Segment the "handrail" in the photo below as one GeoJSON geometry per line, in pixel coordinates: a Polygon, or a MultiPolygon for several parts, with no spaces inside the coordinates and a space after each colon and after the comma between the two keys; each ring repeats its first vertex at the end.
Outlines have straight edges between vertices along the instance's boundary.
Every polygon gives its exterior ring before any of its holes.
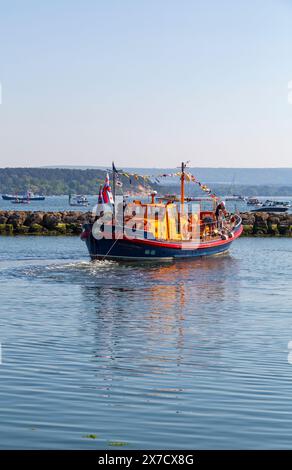
{"type": "MultiPolygon", "coordinates": [[[[207,222],[200,220],[196,228],[199,230],[198,236],[202,239],[218,237],[229,234],[235,231],[236,232],[240,226],[242,221],[241,217],[237,214],[229,214],[228,216],[220,220],[214,219],[207,222]],[[209,231],[205,231],[208,226],[209,231]]],[[[118,232],[122,231],[124,233],[125,228],[124,224],[115,223],[115,231],[118,232]]],[[[144,231],[142,227],[137,228],[137,232],[145,232],[145,225],[144,227],[144,231]]],[[[188,230],[187,228],[187,233],[195,235],[195,230],[188,230]]],[[[176,235],[183,236],[185,235],[181,231],[178,231],[176,235]]],[[[188,220],[187,224],[191,224],[191,220],[188,220]]],[[[111,221],[110,223],[105,225],[112,225],[111,221]]],[[[129,217],[128,221],[129,220],[133,217],[129,217]]],[[[141,217],[141,222],[143,219],[141,217]]]]}

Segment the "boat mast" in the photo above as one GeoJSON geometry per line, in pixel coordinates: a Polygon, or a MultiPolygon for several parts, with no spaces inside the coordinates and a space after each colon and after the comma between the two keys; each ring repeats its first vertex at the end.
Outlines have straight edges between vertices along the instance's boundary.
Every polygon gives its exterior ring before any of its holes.
{"type": "Polygon", "coordinates": [[[112,162],[112,166],[113,180],[113,194],[112,192],[113,196],[114,206],[113,211],[115,216],[115,206],[116,190],[116,169],[114,163],[115,162],[112,162]]]}
{"type": "Polygon", "coordinates": [[[112,169],[113,177],[112,176],[113,183],[113,189],[112,193],[113,197],[113,201],[112,218],[112,234],[114,240],[115,238],[115,231],[116,213],[116,206],[115,202],[116,196],[116,169],[113,161],[112,164],[112,169]]]}
{"type": "Polygon", "coordinates": [[[181,168],[181,204],[184,204],[185,194],[184,181],[185,183],[185,172],[186,164],[183,162],[182,161],[181,168]]]}

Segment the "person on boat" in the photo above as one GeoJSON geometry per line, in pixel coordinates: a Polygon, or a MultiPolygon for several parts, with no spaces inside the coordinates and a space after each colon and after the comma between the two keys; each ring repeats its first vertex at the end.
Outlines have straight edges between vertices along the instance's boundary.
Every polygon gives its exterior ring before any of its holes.
{"type": "Polygon", "coordinates": [[[217,221],[224,215],[224,217],[227,213],[225,203],[224,201],[220,201],[216,208],[215,213],[215,214],[217,221]]]}
{"type": "Polygon", "coordinates": [[[225,203],[224,201],[220,201],[217,205],[215,212],[216,222],[217,220],[217,225],[218,229],[222,229],[223,227],[223,219],[228,213],[226,209],[225,203]]]}

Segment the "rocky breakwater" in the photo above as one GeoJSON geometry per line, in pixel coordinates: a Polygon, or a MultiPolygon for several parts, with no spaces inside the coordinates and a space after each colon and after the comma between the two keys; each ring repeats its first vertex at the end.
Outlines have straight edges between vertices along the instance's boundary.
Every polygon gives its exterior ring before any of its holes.
{"type": "MultiPolygon", "coordinates": [[[[68,211],[59,212],[19,211],[0,211],[0,235],[79,235],[82,230],[82,225],[87,222],[93,222],[91,212],[68,211]]],[[[239,215],[242,217],[243,231],[242,236],[256,236],[260,237],[267,236],[281,236],[292,237],[292,214],[286,214],[266,213],[260,212],[256,213],[248,212],[244,212],[239,215]]]]}
{"type": "Polygon", "coordinates": [[[79,235],[82,230],[82,225],[86,222],[91,221],[91,212],[85,212],[66,211],[62,212],[42,212],[20,211],[0,211],[0,235],[79,235]]]}
{"type": "Polygon", "coordinates": [[[283,213],[246,212],[239,214],[242,218],[243,230],[243,236],[256,236],[260,237],[267,236],[283,236],[288,237],[292,236],[292,214],[283,213]]]}

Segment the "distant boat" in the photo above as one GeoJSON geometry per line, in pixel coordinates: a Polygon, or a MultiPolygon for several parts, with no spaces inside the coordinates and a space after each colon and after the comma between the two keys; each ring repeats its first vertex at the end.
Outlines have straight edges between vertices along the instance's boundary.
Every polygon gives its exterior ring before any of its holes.
{"type": "Polygon", "coordinates": [[[246,200],[245,197],[240,195],[234,194],[235,195],[230,195],[225,197],[225,200],[228,201],[244,201],[246,200]]]}
{"type": "Polygon", "coordinates": [[[88,206],[89,204],[89,202],[86,196],[84,195],[73,195],[73,197],[70,193],[69,198],[69,205],[72,206],[88,206]]]}
{"type": "Polygon", "coordinates": [[[28,201],[26,200],[33,201],[40,201],[45,200],[45,196],[35,194],[29,191],[25,192],[27,193],[19,194],[13,194],[15,195],[9,194],[2,194],[2,199],[4,200],[17,201],[16,203],[22,203],[18,201],[28,201]]]}
{"type": "Polygon", "coordinates": [[[226,195],[224,199],[227,201],[244,201],[246,200],[244,196],[237,194],[231,193],[234,191],[235,181],[235,177],[236,176],[234,173],[232,183],[230,190],[230,193],[232,194],[226,195]]]}
{"type": "Polygon", "coordinates": [[[157,199],[160,202],[166,201],[175,202],[179,202],[180,199],[179,198],[176,194],[166,194],[163,196],[158,196],[157,199]]]}
{"type": "Polygon", "coordinates": [[[288,202],[275,201],[267,200],[257,209],[254,209],[250,212],[287,212],[291,204],[288,202]]]}
{"type": "Polygon", "coordinates": [[[264,205],[270,204],[277,205],[289,208],[291,207],[291,201],[282,201],[270,200],[266,200],[264,203],[264,205]]]}
{"type": "Polygon", "coordinates": [[[247,200],[247,205],[260,206],[262,206],[263,203],[258,200],[260,199],[253,197],[249,197],[247,200]]]}

